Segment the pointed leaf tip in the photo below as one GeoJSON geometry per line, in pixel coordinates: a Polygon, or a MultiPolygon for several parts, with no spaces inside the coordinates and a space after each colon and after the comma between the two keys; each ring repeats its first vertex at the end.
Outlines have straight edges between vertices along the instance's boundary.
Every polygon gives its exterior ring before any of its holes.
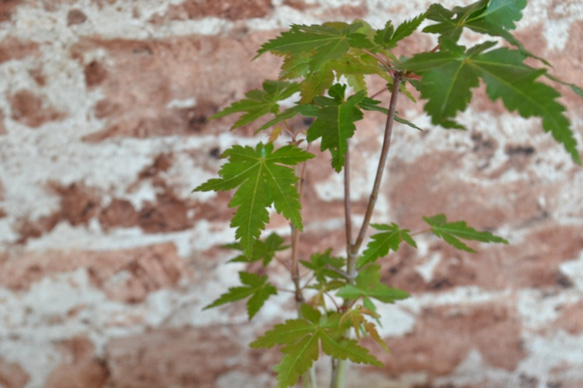
{"type": "Polygon", "coordinates": [[[423,217],[424,221],[430,225],[434,234],[438,237],[443,239],[444,241],[458,249],[473,253],[477,252],[468,246],[463,242],[460,239],[471,241],[488,242],[508,244],[507,240],[503,238],[486,231],[478,231],[471,227],[467,226],[466,221],[447,222],[446,216],[443,213],[432,217],[423,217]]]}

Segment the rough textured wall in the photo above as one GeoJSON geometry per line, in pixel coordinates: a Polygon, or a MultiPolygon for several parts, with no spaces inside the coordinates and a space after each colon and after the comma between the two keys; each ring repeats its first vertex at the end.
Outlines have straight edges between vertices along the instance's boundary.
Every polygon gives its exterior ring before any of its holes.
{"type": "MultiPolygon", "coordinates": [[[[218,246],[230,241],[228,195],[190,194],[191,189],[216,173],[220,165],[218,155],[232,143],[249,144],[253,127],[229,133],[230,118],[207,122],[207,117],[277,73],[278,59],[268,56],[249,62],[260,44],[290,24],[363,18],[380,28],[389,17],[397,22],[412,17],[431,2],[423,0],[378,1],[374,0],[214,0],[9,0],[0,2],[0,384],[4,388],[66,388],[273,387],[271,368],[278,353],[249,350],[246,345],[262,330],[293,315],[293,302],[281,295],[248,324],[243,305],[200,312],[203,307],[236,282],[237,266],[219,267],[230,256],[218,246]]],[[[575,388],[583,385],[583,170],[574,166],[567,154],[541,131],[539,120],[522,120],[489,102],[480,91],[462,120],[470,129],[466,133],[430,129],[421,134],[398,126],[376,221],[394,221],[413,230],[421,228],[421,216],[442,213],[509,237],[511,246],[481,246],[477,256],[456,251],[432,238],[422,237],[417,251],[407,248],[383,261],[384,281],[412,292],[412,299],[383,309],[383,333],[393,353],[379,356],[388,363],[385,369],[352,367],[350,387],[532,387],[575,388]]],[[[583,3],[569,0],[532,0],[517,34],[530,50],[550,59],[561,78],[582,84],[583,3]]],[[[342,240],[340,178],[331,172],[319,170],[308,173],[304,214],[309,234],[303,240],[304,255],[342,240]]],[[[355,212],[362,214],[375,167],[369,163],[379,146],[382,118],[373,114],[363,122],[355,143],[361,153],[353,157],[355,212]]],[[[581,145],[583,129],[583,103],[565,87],[563,100],[581,145]]],[[[406,117],[429,129],[428,120],[411,104],[404,102],[400,109],[406,117]]],[[[410,50],[431,46],[429,39],[410,40],[410,50]]],[[[277,217],[270,226],[287,234],[286,225],[277,217]]],[[[274,267],[283,283],[286,273],[274,267]]]]}

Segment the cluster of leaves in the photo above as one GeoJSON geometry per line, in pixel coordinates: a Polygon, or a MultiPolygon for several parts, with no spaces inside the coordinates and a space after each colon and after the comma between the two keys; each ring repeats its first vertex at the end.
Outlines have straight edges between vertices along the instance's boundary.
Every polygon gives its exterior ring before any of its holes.
{"type": "MultiPolygon", "coordinates": [[[[229,206],[236,209],[230,225],[236,230],[237,242],[227,247],[241,252],[232,262],[259,262],[266,268],[281,251],[287,250],[284,239],[276,234],[259,239],[268,221],[270,208],[283,215],[297,232],[303,229],[296,166],[315,156],[304,149],[304,144],[319,141],[321,151],[330,153],[332,169],[339,173],[345,166],[350,139],[355,135],[357,122],[364,117],[364,111],[375,111],[389,115],[388,119],[419,129],[412,123],[382,107],[369,95],[365,76],[379,76],[390,91],[395,85],[402,94],[414,99],[408,89],[414,87],[425,101],[424,109],[434,124],[453,129],[465,129],[455,118],[467,108],[475,88],[483,81],[488,97],[493,101],[500,99],[509,111],[516,111],[523,117],[541,117],[543,129],[551,134],[566,150],[575,162],[581,164],[575,140],[557,91],[541,81],[541,77],[564,84],[549,73],[548,63],[528,51],[511,33],[522,14],[527,0],[480,0],[470,5],[449,10],[436,3],[424,13],[395,27],[389,20],[383,28],[375,29],[364,21],[325,23],[321,25],[295,25],[261,47],[257,56],[268,52],[283,57],[279,80],[265,80],[262,88],[248,92],[244,98],[216,114],[214,118],[241,113],[231,129],[255,124],[258,132],[274,128],[267,143],[260,142],[254,147],[236,145],[223,152],[222,158],[228,159],[216,177],[197,187],[196,191],[235,191],[229,206]],[[392,52],[401,41],[420,28],[422,21],[429,21],[423,32],[437,34],[439,44],[435,49],[398,59],[392,52]],[[468,48],[458,44],[464,29],[504,40],[514,48],[498,47],[498,41],[485,41],[468,48]],[[313,119],[302,139],[290,130],[287,121],[297,115],[313,119]],[[282,132],[282,125],[292,137],[289,144],[276,148],[275,141],[282,132]],[[542,67],[534,68],[524,63],[527,57],[537,58],[542,67]],[[282,102],[300,93],[292,107],[283,109],[282,102]]],[[[301,306],[298,318],[279,324],[250,345],[259,348],[282,345],[283,359],[275,369],[278,373],[278,388],[293,385],[318,357],[320,350],[337,359],[376,365],[381,363],[348,334],[351,327],[357,337],[368,335],[388,350],[377,331],[378,319],[375,303],[393,303],[409,296],[405,291],[389,287],[381,281],[381,267],[378,260],[399,249],[402,241],[416,249],[414,234],[393,224],[371,224],[375,231],[361,254],[357,246],[356,274],[352,277],[346,270],[348,258],[331,256],[332,249],[299,261],[311,276],[296,292],[311,290],[312,298],[301,306]]],[[[271,295],[277,295],[277,287],[265,276],[243,271],[239,273],[241,286],[231,288],[206,308],[246,299],[249,319],[253,318],[271,295]]],[[[464,241],[507,243],[506,239],[470,227],[464,221],[448,222],[444,214],[424,218],[430,232],[461,251],[474,252],[464,241]]],[[[568,86],[583,97],[583,91],[575,85],[568,86]]]]}
{"type": "MultiPolygon", "coordinates": [[[[373,235],[359,261],[360,269],[354,281],[350,282],[342,271],[346,264],[346,258],[330,256],[331,250],[313,254],[308,261],[301,261],[302,265],[311,272],[313,280],[304,286],[315,292],[309,303],[302,304],[299,318],[289,320],[277,325],[250,345],[256,349],[284,345],[281,350],[284,355],[281,361],[274,369],[278,373],[277,388],[283,388],[295,384],[299,377],[310,368],[319,355],[320,347],[324,353],[337,359],[378,366],[382,366],[381,362],[357,341],[346,335],[347,329],[353,328],[358,339],[367,334],[388,352],[388,347],[378,333],[377,326],[379,324],[376,303],[392,303],[409,297],[408,292],[388,286],[382,282],[381,266],[376,262],[398,248],[403,241],[414,247],[417,246],[407,229],[400,229],[395,223],[388,225],[373,225],[379,232],[373,235]],[[343,298],[351,308],[333,307],[326,303],[326,296],[334,304],[334,299],[343,298]]],[[[267,277],[243,271],[239,273],[242,286],[232,287],[204,309],[246,299],[249,320],[253,318],[270,296],[278,294],[276,286],[267,280],[267,277]]],[[[476,252],[460,240],[486,242],[509,243],[504,239],[485,231],[477,231],[462,221],[448,222],[444,214],[424,218],[434,235],[457,248],[471,252],[476,252]]],[[[230,262],[260,262],[266,267],[280,250],[285,249],[284,240],[275,233],[262,240],[257,240],[251,257],[240,254],[230,262]]],[[[239,242],[225,246],[243,252],[239,242]]]]}

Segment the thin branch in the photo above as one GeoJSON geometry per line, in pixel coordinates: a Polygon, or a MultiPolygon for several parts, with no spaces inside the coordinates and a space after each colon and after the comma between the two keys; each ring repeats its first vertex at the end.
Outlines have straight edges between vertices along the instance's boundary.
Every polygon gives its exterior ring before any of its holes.
{"type": "Polygon", "coordinates": [[[425,234],[432,231],[432,229],[430,228],[428,229],[412,233],[410,233],[410,236],[415,236],[423,234],[425,234]]]}
{"type": "Polygon", "coordinates": [[[347,147],[345,156],[344,175],[344,204],[345,222],[345,226],[346,242],[347,252],[349,252],[351,247],[353,243],[352,232],[351,211],[350,188],[350,147],[347,147]]]}
{"type": "Polygon", "coordinates": [[[387,89],[388,88],[384,87],[383,88],[370,96],[371,99],[373,99],[379,95],[385,92],[387,89]]]}
{"type": "Polygon", "coordinates": [[[304,284],[301,288],[302,290],[306,288],[315,277],[315,273],[314,275],[313,271],[310,277],[304,284]]]}
{"type": "Polygon", "coordinates": [[[296,137],[291,128],[287,122],[287,120],[283,120],[284,127],[283,127],[284,129],[295,143],[296,140],[296,137]]]}
{"type": "MultiPolygon", "coordinates": [[[[298,305],[302,304],[305,300],[302,293],[302,287],[300,284],[299,261],[298,257],[299,241],[299,233],[296,227],[290,224],[291,230],[291,275],[295,290],[295,298],[298,305]]],[[[300,201],[301,201],[304,187],[307,161],[302,164],[299,180],[297,187],[300,201]]],[[[310,145],[308,144],[307,150],[309,150],[310,145]]]]}
{"type": "Polygon", "coordinates": [[[340,307],[336,302],[333,296],[328,292],[324,291],[323,294],[329,298],[335,306],[337,311],[340,311],[341,308],[340,307]]]}
{"type": "Polygon", "coordinates": [[[288,271],[290,271],[290,269],[289,267],[283,260],[276,256],[274,256],[274,259],[288,271]]]}
{"type": "Polygon", "coordinates": [[[380,157],[375,179],[367,207],[363,223],[356,241],[352,247],[352,254],[356,255],[364,239],[377,199],[382,179],[391,142],[391,138],[394,122],[398,97],[402,74],[399,72],[395,72],[388,114],[386,123],[383,143],[380,157]]]}
{"type": "Polygon", "coordinates": [[[384,68],[388,70],[392,68],[388,62],[383,58],[378,56],[377,55],[372,53],[366,49],[362,49],[363,52],[372,57],[376,59],[384,68]]]}
{"type": "Polygon", "coordinates": [[[330,265],[331,264],[326,264],[326,269],[328,269],[340,275],[345,278],[347,278],[347,274],[344,272],[330,265]]]}
{"type": "MultiPolygon", "coordinates": [[[[305,161],[302,166],[302,168],[300,174],[298,188],[298,192],[300,200],[301,201],[303,193],[303,190],[305,182],[305,177],[306,171],[307,161],[305,161]]],[[[309,152],[311,145],[309,142],[306,148],[306,151],[309,152]]]]}

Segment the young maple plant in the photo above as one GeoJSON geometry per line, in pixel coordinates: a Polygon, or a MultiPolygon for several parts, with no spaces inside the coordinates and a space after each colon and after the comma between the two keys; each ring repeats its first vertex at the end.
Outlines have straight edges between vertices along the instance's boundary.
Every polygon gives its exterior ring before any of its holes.
{"type": "MultiPolygon", "coordinates": [[[[246,263],[259,262],[266,268],[275,260],[286,265],[297,304],[297,318],[280,323],[250,344],[254,349],[281,346],[282,359],[276,367],[278,388],[294,385],[301,378],[304,387],[317,387],[313,362],[323,354],[330,356],[332,363],[331,388],[344,387],[347,361],[382,366],[381,362],[359,341],[367,335],[388,351],[376,328],[380,323],[375,304],[392,303],[409,297],[406,291],[390,287],[382,282],[379,261],[404,243],[416,248],[415,234],[393,223],[370,224],[384,171],[395,121],[418,130],[416,125],[397,115],[397,101],[401,95],[414,101],[411,88],[417,91],[433,124],[450,129],[465,129],[455,117],[465,110],[481,80],[485,85],[487,96],[493,101],[500,99],[506,108],[526,118],[541,117],[543,129],[565,148],[575,163],[581,163],[575,139],[563,105],[556,100],[561,95],[547,83],[557,82],[566,85],[583,97],[583,90],[550,74],[548,62],[529,52],[510,32],[521,17],[527,0],[481,0],[469,5],[449,10],[435,3],[424,13],[395,27],[390,20],[382,29],[376,29],[364,21],[324,23],[320,25],[292,25],[290,30],[267,42],[259,50],[257,56],[269,52],[283,58],[279,80],[265,80],[262,89],[249,91],[244,99],[234,103],[212,117],[216,118],[242,113],[231,129],[252,125],[258,120],[257,133],[271,129],[269,136],[254,147],[235,145],[221,154],[227,161],[218,172],[219,176],[200,185],[194,191],[235,191],[229,206],[236,209],[231,222],[237,241],[227,247],[241,252],[232,262],[246,263]],[[299,246],[302,229],[301,202],[306,168],[314,168],[306,162],[313,158],[308,145],[318,141],[321,151],[330,153],[332,170],[344,174],[345,248],[335,246],[323,252],[313,252],[309,258],[299,256],[299,246]],[[386,114],[386,125],[375,178],[362,223],[354,238],[350,199],[350,140],[356,133],[355,123],[363,118],[365,110],[386,114]],[[437,46],[429,51],[398,58],[393,52],[400,42],[420,28],[424,21],[422,32],[437,35],[437,46]],[[269,221],[271,207],[289,221],[292,230],[288,241],[274,232],[260,239],[269,221]],[[381,77],[391,97],[388,109],[371,97],[367,85],[372,77],[381,77]],[[485,41],[468,48],[458,43],[465,28],[486,36],[485,41]],[[310,118],[308,131],[294,133],[287,121],[297,115],[310,118]],[[531,57],[539,64],[538,68],[524,64],[531,57]],[[284,110],[280,104],[295,99],[294,105],[284,110]],[[368,239],[368,225],[375,229],[368,239]],[[277,140],[287,135],[287,142],[277,140]]],[[[239,273],[241,286],[231,288],[205,309],[246,299],[249,319],[253,318],[270,296],[277,294],[279,288],[264,275],[243,271],[239,273]]],[[[465,241],[507,244],[505,239],[485,231],[477,231],[462,221],[450,222],[443,213],[424,218],[428,231],[460,250],[475,252],[465,241]]]]}

